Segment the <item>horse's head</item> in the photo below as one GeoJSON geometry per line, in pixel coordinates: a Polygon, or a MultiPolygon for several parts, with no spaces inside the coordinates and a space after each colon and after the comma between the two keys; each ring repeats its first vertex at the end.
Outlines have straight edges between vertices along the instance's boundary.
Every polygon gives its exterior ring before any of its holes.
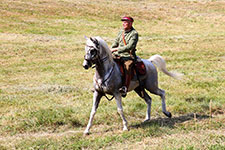
{"type": "Polygon", "coordinates": [[[98,61],[99,57],[100,49],[100,45],[97,39],[93,38],[86,38],[87,40],[85,48],[85,54],[84,58],[83,67],[86,69],[88,69],[93,66],[91,65],[94,64],[98,61]]]}

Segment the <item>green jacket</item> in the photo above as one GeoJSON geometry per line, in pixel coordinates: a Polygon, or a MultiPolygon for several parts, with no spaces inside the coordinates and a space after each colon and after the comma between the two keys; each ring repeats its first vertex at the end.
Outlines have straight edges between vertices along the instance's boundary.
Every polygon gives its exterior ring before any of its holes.
{"type": "Polygon", "coordinates": [[[125,32],[124,35],[125,40],[127,45],[125,45],[123,41],[123,37],[122,35],[124,31],[125,30],[122,30],[119,32],[117,37],[112,45],[112,48],[118,48],[118,51],[114,52],[113,55],[115,55],[129,59],[132,58],[135,52],[137,43],[138,41],[138,33],[133,27],[129,32],[125,32]]]}

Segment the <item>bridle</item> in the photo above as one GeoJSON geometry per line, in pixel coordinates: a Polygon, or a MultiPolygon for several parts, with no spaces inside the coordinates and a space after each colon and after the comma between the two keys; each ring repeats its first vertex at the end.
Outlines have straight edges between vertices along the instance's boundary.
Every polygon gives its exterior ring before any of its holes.
{"type": "MultiPolygon", "coordinates": [[[[106,57],[100,58],[100,47],[98,41],[96,40],[91,39],[95,45],[96,46],[92,46],[86,45],[87,48],[88,46],[88,52],[87,50],[85,57],[84,55],[84,59],[87,61],[88,65],[92,68],[95,68],[96,67],[96,63],[101,64],[102,64],[107,60],[109,56],[108,55],[104,56],[106,57]],[[89,56],[87,58],[87,54],[91,56],[89,56]],[[95,64],[93,67],[92,64],[95,64]]],[[[109,79],[113,72],[115,67],[115,64],[113,64],[113,66],[110,70],[106,77],[102,82],[103,86],[105,82],[109,79]]],[[[103,89],[99,84],[95,78],[96,85],[97,84],[100,89],[100,91],[102,91],[103,96],[105,96],[107,100],[111,101],[114,97],[113,95],[111,98],[108,98],[106,94],[103,91],[103,89]]]]}
{"type": "Polygon", "coordinates": [[[95,68],[95,66],[92,67],[92,64],[96,64],[97,62],[100,63],[104,63],[108,58],[108,56],[106,56],[102,58],[100,58],[99,50],[100,52],[100,50],[98,46],[96,46],[96,48],[93,46],[86,45],[86,47],[89,47],[89,49],[84,57],[84,58],[89,64],[92,68],[95,68]],[[88,54],[89,54],[91,55],[89,59],[85,56],[88,54]]]}

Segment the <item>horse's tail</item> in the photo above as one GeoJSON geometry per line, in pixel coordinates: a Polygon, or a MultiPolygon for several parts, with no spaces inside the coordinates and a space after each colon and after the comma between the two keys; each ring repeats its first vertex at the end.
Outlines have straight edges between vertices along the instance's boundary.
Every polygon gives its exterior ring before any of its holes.
{"type": "Polygon", "coordinates": [[[166,68],[166,63],[164,59],[163,60],[162,56],[156,54],[156,55],[151,56],[148,60],[149,61],[156,65],[161,71],[167,75],[176,79],[180,79],[182,76],[183,75],[179,73],[175,73],[169,72],[166,68]]]}

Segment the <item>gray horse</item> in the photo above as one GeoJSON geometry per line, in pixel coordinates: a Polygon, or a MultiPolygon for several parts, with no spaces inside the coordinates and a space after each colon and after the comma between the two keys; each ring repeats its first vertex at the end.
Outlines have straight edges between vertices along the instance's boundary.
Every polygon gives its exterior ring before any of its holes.
{"type": "MultiPolygon", "coordinates": [[[[121,99],[121,94],[118,89],[122,86],[122,76],[119,67],[112,57],[112,53],[106,43],[103,39],[99,37],[89,38],[86,37],[86,42],[85,51],[86,53],[84,57],[83,67],[88,70],[94,63],[95,65],[96,71],[93,79],[94,85],[93,106],[90,114],[90,118],[87,126],[83,134],[89,134],[92,125],[93,119],[98,107],[101,98],[107,94],[114,96],[117,104],[117,108],[120,115],[123,121],[123,129],[124,131],[128,130],[127,124],[127,120],[126,120],[124,115],[123,110],[121,99]]],[[[165,95],[165,91],[158,88],[158,82],[157,71],[153,63],[163,72],[168,75],[175,78],[179,77],[179,74],[172,73],[167,71],[165,62],[163,58],[159,55],[153,55],[149,60],[142,59],[145,65],[146,69],[146,74],[140,77],[142,88],[140,86],[138,80],[133,78],[128,89],[128,91],[136,90],[135,91],[140,97],[143,90],[143,88],[152,93],[160,96],[162,100],[162,110],[165,115],[170,118],[172,117],[171,113],[166,110],[165,95]]],[[[146,117],[144,121],[150,121],[151,106],[152,98],[144,91],[144,96],[141,97],[146,101],[147,107],[146,117]]]]}

